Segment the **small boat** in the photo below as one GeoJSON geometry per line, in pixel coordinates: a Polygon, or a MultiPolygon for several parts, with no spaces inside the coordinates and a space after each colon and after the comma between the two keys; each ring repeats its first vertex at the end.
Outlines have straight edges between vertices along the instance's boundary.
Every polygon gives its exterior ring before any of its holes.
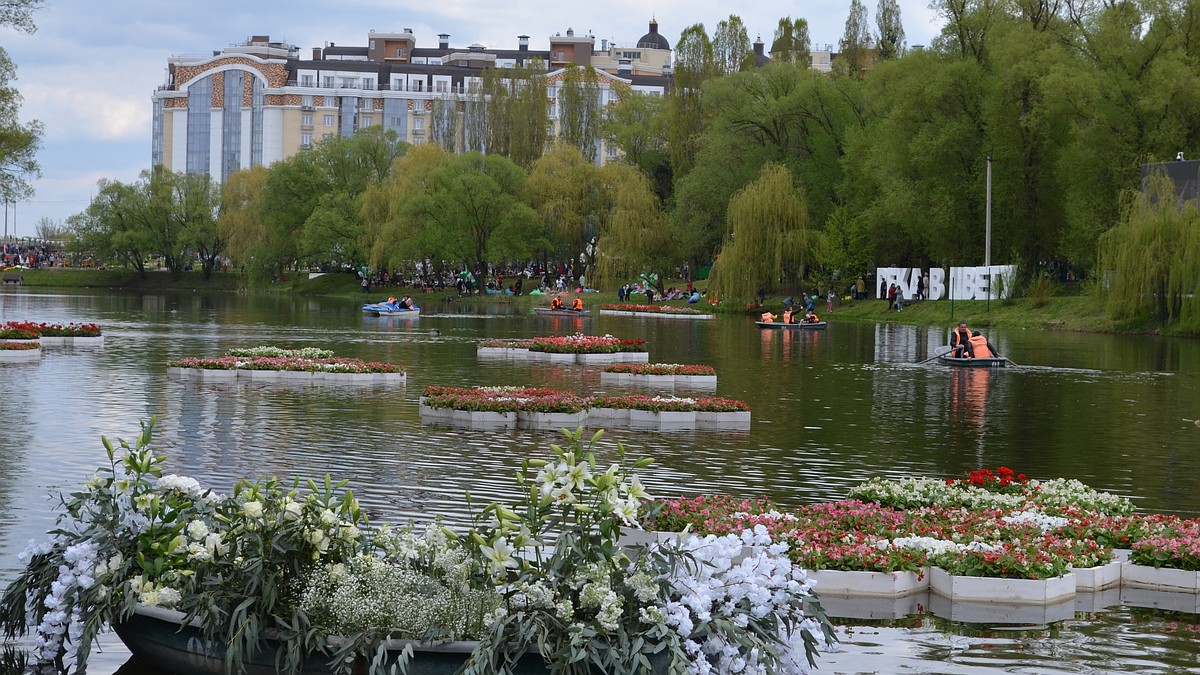
{"type": "Polygon", "coordinates": [[[948,365],[960,367],[988,368],[1001,367],[1006,367],[1008,363],[1008,359],[1004,357],[976,358],[962,357],[955,357],[948,354],[942,354],[937,357],[940,362],[948,365]]]}
{"type": "MultiPolygon", "coordinates": [[[[227,675],[224,640],[208,638],[197,623],[188,623],[183,612],[138,604],[130,616],[114,624],[113,629],[139,662],[153,665],[156,669],[181,675],[227,675]]],[[[389,664],[393,667],[403,659],[406,647],[413,652],[404,671],[408,675],[452,675],[460,671],[478,643],[469,641],[425,642],[392,639],[382,643],[387,652],[385,667],[389,664]]],[[[242,663],[245,675],[277,675],[276,659],[284,648],[284,644],[268,638],[262,649],[242,663]]],[[[551,671],[535,646],[510,665],[515,675],[546,675],[551,671]]],[[[337,670],[329,665],[327,654],[308,654],[300,675],[333,675],[337,670]]],[[[652,673],[666,673],[665,659],[655,658],[652,673]]],[[[357,663],[351,672],[366,672],[366,661],[357,663]]],[[[232,672],[239,672],[236,664],[232,672]]]]}
{"type": "Polygon", "coordinates": [[[577,311],[566,309],[556,309],[548,307],[535,307],[534,312],[539,315],[562,316],[573,316],[588,315],[590,310],[585,309],[577,311]]]}
{"type": "Polygon", "coordinates": [[[758,328],[762,330],[824,330],[827,326],[827,322],[823,321],[817,322],[805,322],[789,324],[785,324],[780,322],[769,322],[755,321],[758,328]]]}
{"type": "Polygon", "coordinates": [[[413,316],[419,315],[420,311],[419,307],[414,307],[410,309],[401,307],[398,303],[381,302],[379,303],[370,303],[362,305],[362,313],[374,316],[408,315],[413,316]]]}

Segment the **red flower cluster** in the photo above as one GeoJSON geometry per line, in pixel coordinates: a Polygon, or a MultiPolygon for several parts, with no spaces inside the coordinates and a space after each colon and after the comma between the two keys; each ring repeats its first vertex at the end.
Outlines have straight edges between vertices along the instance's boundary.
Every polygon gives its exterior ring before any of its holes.
{"type": "Polygon", "coordinates": [[[685,314],[703,314],[705,313],[691,308],[666,305],[657,306],[653,305],[627,304],[605,304],[600,306],[601,309],[633,312],[654,313],[685,314]]]}
{"type": "Polygon", "coordinates": [[[573,413],[583,411],[588,405],[589,399],[570,392],[546,388],[499,387],[485,388],[467,388],[430,386],[425,389],[422,399],[424,405],[434,408],[494,412],[516,412],[573,413]]]}
{"type": "Polygon", "coordinates": [[[528,350],[536,352],[590,354],[594,353],[647,352],[645,339],[625,340],[608,335],[602,336],[589,336],[581,334],[571,336],[561,337],[534,337],[528,350]]]}
{"type": "Polygon", "coordinates": [[[671,375],[710,376],[715,375],[715,369],[711,366],[703,365],[619,363],[604,366],[601,372],[616,373],[625,373],[637,375],[671,375]]]}
{"type": "Polygon", "coordinates": [[[702,397],[690,398],[686,397],[650,396],[642,394],[602,397],[591,400],[591,407],[656,411],[742,412],[751,410],[744,401],[715,397],[702,397]]]}
{"type": "Polygon", "coordinates": [[[947,479],[947,485],[969,486],[986,489],[995,492],[1022,492],[1030,480],[1024,473],[1018,474],[1008,467],[1000,466],[994,472],[990,469],[985,468],[969,472],[967,479],[947,479]]]}
{"type": "Polygon", "coordinates": [[[18,341],[0,341],[0,351],[13,351],[34,350],[39,348],[40,344],[36,341],[24,340],[18,341]]]}
{"type": "MultiPolygon", "coordinates": [[[[18,322],[10,321],[0,329],[0,337],[4,337],[8,331],[13,331],[32,334],[32,337],[96,337],[101,335],[101,328],[96,323],[86,323],[76,324],[72,322],[65,325],[61,324],[36,323],[28,321],[18,322]]],[[[9,335],[7,337],[18,339],[31,339],[9,335]]]]}

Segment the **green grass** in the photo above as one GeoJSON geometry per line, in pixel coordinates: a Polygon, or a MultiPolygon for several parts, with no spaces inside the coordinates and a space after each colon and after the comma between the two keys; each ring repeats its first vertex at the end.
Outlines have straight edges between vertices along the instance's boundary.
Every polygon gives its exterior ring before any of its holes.
{"type": "Polygon", "coordinates": [[[159,290],[192,290],[237,291],[241,285],[241,276],[234,273],[215,273],[209,280],[204,280],[201,272],[185,272],[177,279],[165,271],[149,271],[145,278],[140,278],[134,270],[35,269],[23,269],[10,271],[22,275],[22,285],[30,287],[59,287],[124,289],[152,291],[159,290]]]}

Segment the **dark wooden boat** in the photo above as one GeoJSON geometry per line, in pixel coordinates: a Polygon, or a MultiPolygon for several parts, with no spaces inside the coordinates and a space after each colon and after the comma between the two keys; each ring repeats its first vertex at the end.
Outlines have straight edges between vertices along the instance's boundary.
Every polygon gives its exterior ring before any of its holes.
{"type": "Polygon", "coordinates": [[[989,368],[1002,367],[1006,367],[1009,361],[1004,357],[978,358],[972,358],[954,357],[948,354],[942,354],[937,357],[939,361],[945,364],[958,367],[989,368]]]}
{"type": "Polygon", "coordinates": [[[755,321],[758,328],[762,330],[824,330],[827,326],[827,322],[823,321],[813,323],[805,322],[800,323],[786,324],[779,322],[769,322],[755,321]]]}
{"type": "MultiPolygon", "coordinates": [[[[207,639],[199,626],[187,623],[185,615],[177,611],[139,604],[130,617],[115,624],[113,629],[137,659],[160,670],[178,675],[228,675],[224,660],[225,646],[224,641],[207,639]]],[[[404,640],[389,640],[383,644],[397,660],[410,644],[414,654],[407,664],[406,675],[451,675],[459,671],[478,643],[467,641],[433,643],[404,640]]],[[[275,660],[283,646],[269,641],[266,647],[243,664],[246,675],[279,675],[275,660]]],[[[544,675],[550,672],[540,654],[533,650],[512,666],[514,675],[544,675]]],[[[299,675],[330,675],[336,671],[328,663],[329,657],[322,654],[312,654],[299,675]]]]}

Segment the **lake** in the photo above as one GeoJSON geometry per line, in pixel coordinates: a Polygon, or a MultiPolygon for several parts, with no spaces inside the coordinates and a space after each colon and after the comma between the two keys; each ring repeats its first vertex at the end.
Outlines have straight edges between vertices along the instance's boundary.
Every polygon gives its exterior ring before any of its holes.
{"type": "MultiPolygon", "coordinates": [[[[479,340],[583,333],[647,339],[652,362],[712,364],[719,375],[718,395],[747,401],[754,413],[751,431],[726,433],[613,430],[605,434],[606,447],[619,440],[632,456],[651,455],[657,463],[640,474],[654,497],[720,493],[772,497],[786,506],[840,499],[848,488],[874,475],[960,477],[974,469],[1004,465],[1037,478],[1069,477],[1132,498],[1140,509],[1200,517],[1200,426],[1200,343],[1191,339],[994,330],[988,338],[1021,367],[976,371],[919,363],[945,342],[946,328],[838,323],[835,311],[825,332],[759,331],[749,318],[724,316],[708,321],[616,317],[540,318],[517,306],[441,302],[416,317],[364,317],[353,300],[194,293],[152,294],[7,288],[0,292],[0,321],[95,322],[104,328],[105,344],[97,348],[46,347],[39,363],[0,365],[0,419],[5,431],[0,456],[0,582],[11,580],[24,544],[53,524],[56,494],[76,488],[105,460],[100,436],[135,438],[141,421],[157,416],[156,444],[172,470],[225,492],[240,477],[346,477],[375,522],[443,517],[451,526],[466,523],[464,490],[477,502],[513,498],[513,475],[524,458],[544,457],[557,434],[517,430],[488,432],[421,425],[416,400],[425,385],[536,385],[596,394],[615,390],[600,383],[599,369],[476,357],[479,340]],[[328,348],[340,355],[397,363],[408,370],[408,384],[396,387],[198,382],[167,377],[166,361],[260,345],[328,348]]],[[[1111,606],[1051,623],[1017,626],[950,622],[928,613],[893,623],[850,621],[841,630],[842,651],[821,658],[818,673],[880,672],[951,673],[1200,672],[1200,616],[1120,605],[1117,597],[1111,606]]],[[[129,656],[115,636],[105,636],[90,665],[93,674],[159,675],[153,668],[125,663],[129,656]]],[[[983,318],[961,303],[962,319],[983,318]]]]}

